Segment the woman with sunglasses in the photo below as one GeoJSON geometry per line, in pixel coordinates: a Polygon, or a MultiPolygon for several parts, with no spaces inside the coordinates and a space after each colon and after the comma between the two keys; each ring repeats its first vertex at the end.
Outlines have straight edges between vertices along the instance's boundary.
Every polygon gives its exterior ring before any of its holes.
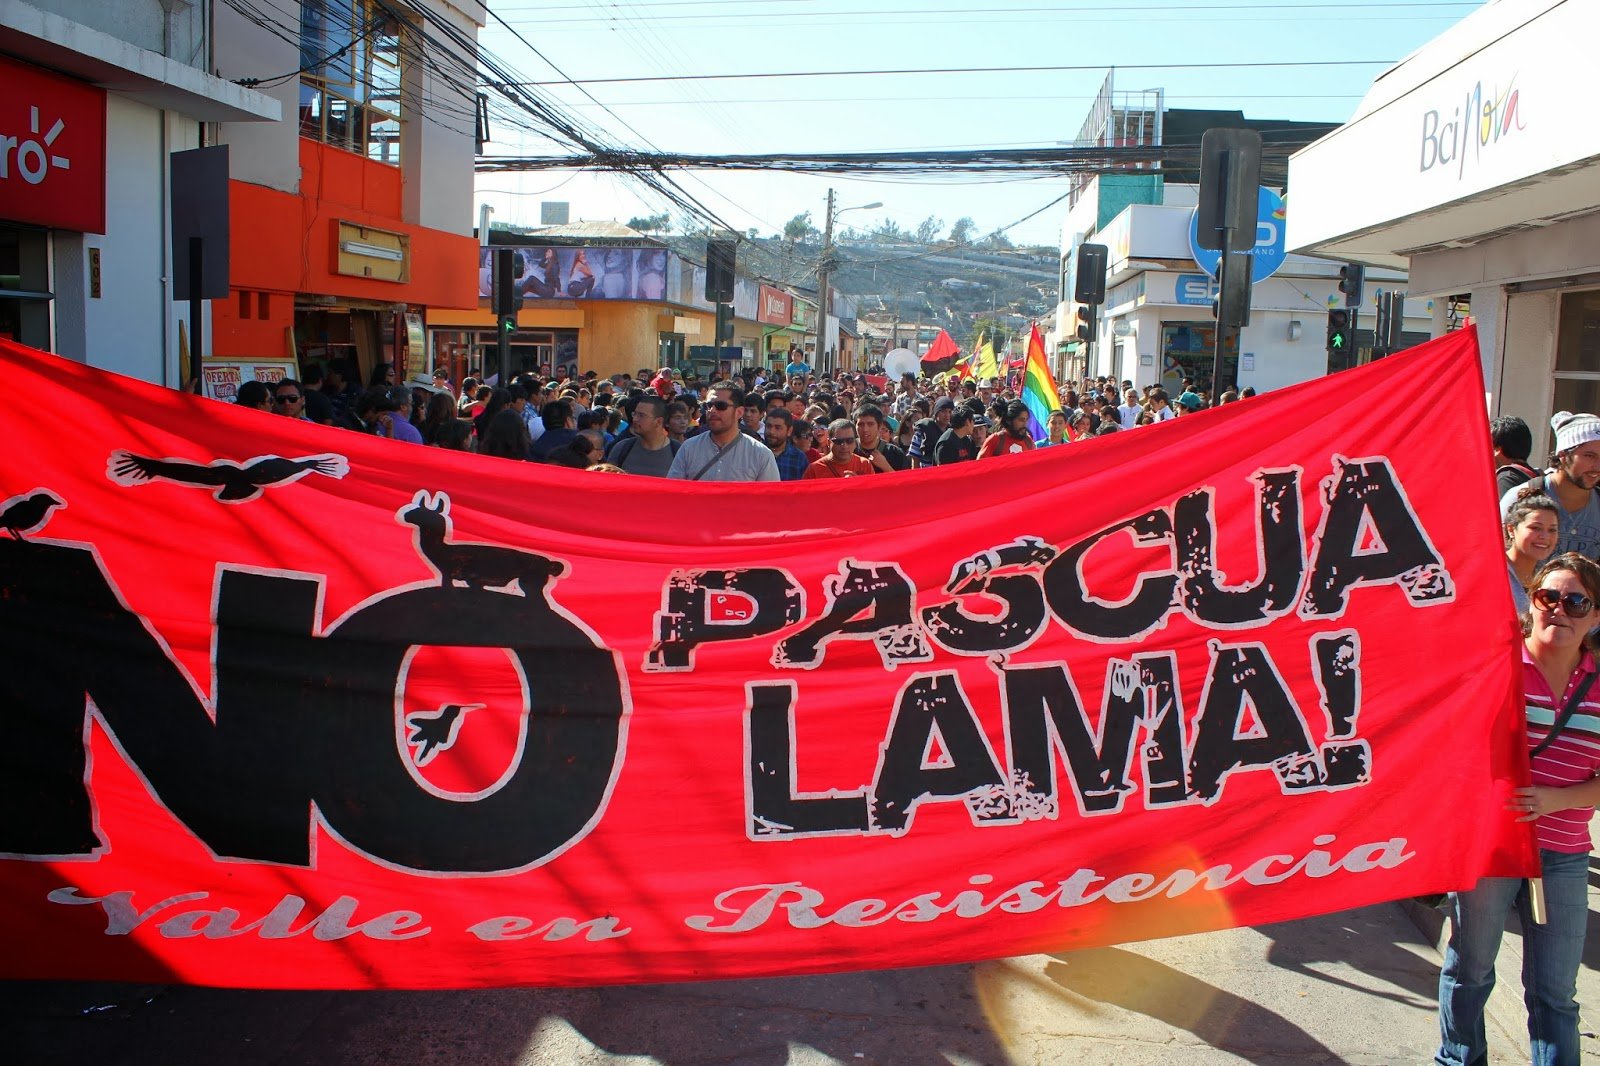
{"type": "Polygon", "coordinates": [[[1555,551],[1560,535],[1559,515],[1555,501],[1541,492],[1531,490],[1519,498],[1507,512],[1504,526],[1508,570],[1514,603],[1519,614],[1529,611],[1530,603],[1528,592],[1537,569],[1555,551]]]}
{"type": "Polygon", "coordinates": [[[1600,594],[1600,566],[1575,553],[1564,553],[1538,570],[1530,590],[1531,609],[1523,615],[1523,683],[1533,786],[1515,790],[1509,806],[1521,821],[1534,821],[1541,868],[1539,885],[1513,878],[1483,878],[1473,890],[1451,894],[1446,907],[1453,923],[1439,986],[1441,1043],[1435,1062],[1453,1066],[1487,1062],[1484,1009],[1495,982],[1495,961],[1507,912],[1516,906],[1524,933],[1523,976],[1533,1063],[1543,1066],[1576,1066],[1580,1060],[1576,976],[1584,951],[1588,905],[1589,825],[1600,791],[1600,686],[1593,687],[1596,672],[1593,611],[1600,594]],[[1535,921],[1533,902],[1543,888],[1543,921],[1535,921]]]}

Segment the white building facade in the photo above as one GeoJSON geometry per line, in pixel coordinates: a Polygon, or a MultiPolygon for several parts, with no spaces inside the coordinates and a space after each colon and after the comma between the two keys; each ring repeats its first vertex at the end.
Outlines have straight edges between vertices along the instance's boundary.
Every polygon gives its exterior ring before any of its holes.
{"type": "Polygon", "coordinates": [[[1435,332],[1453,328],[1468,314],[1477,326],[1490,413],[1520,415],[1535,428],[1536,459],[1551,442],[1542,428],[1553,410],[1600,411],[1600,125],[1588,120],[1584,102],[1600,84],[1590,52],[1600,28],[1600,4],[1570,0],[1502,0],[1486,5],[1379,77],[1348,124],[1292,157],[1289,170],[1296,195],[1287,230],[1291,249],[1410,269],[1410,290],[1433,298],[1435,332]]]}
{"type": "MultiPolygon", "coordinates": [[[[1194,185],[1162,183],[1160,204],[1128,204],[1097,230],[1090,228],[1100,213],[1100,183],[1116,186],[1116,176],[1095,178],[1069,214],[1063,230],[1063,301],[1058,307],[1052,338],[1068,342],[1066,353],[1057,354],[1057,374],[1064,379],[1103,375],[1132,382],[1136,388],[1160,384],[1175,395],[1185,376],[1208,384],[1213,373],[1216,330],[1212,307],[1216,284],[1195,259],[1189,231],[1199,189],[1194,185]],[[1074,343],[1081,305],[1074,301],[1077,248],[1087,242],[1108,247],[1107,287],[1095,343],[1087,353],[1074,343]]],[[[1250,324],[1240,331],[1238,347],[1224,355],[1224,378],[1260,392],[1323,376],[1330,370],[1326,344],[1328,311],[1345,303],[1337,288],[1340,262],[1303,255],[1288,255],[1275,274],[1253,286],[1250,324]]],[[[1406,289],[1404,271],[1380,268],[1369,271],[1358,327],[1370,332],[1377,292],[1406,289]]],[[[1409,300],[1405,303],[1407,343],[1426,339],[1429,321],[1427,301],[1409,300]]]]}
{"type": "Polygon", "coordinates": [[[0,7],[0,143],[11,147],[0,161],[0,336],[149,381],[179,384],[179,327],[188,310],[171,298],[169,153],[200,146],[204,122],[274,123],[285,115],[277,100],[211,75],[212,5],[184,0],[6,0],[0,7]]]}

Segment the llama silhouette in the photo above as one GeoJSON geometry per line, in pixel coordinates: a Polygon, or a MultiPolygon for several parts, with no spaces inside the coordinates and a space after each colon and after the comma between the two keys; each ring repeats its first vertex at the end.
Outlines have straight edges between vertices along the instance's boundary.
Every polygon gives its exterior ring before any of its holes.
{"type": "Polygon", "coordinates": [[[524,596],[541,593],[549,581],[565,572],[565,564],[541,555],[499,545],[453,542],[449,496],[421,490],[410,505],[397,513],[398,521],[414,526],[417,551],[437,573],[443,586],[458,585],[509,592],[514,584],[524,596]]]}

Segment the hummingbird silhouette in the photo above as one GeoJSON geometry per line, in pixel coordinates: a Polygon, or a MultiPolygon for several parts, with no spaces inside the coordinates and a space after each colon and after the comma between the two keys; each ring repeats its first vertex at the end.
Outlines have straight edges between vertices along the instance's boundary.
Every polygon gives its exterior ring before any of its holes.
{"type": "Polygon", "coordinates": [[[264,489],[291,483],[311,472],[342,479],[348,471],[348,463],[344,456],[326,454],[290,459],[278,456],[261,456],[242,462],[220,458],[207,464],[174,458],[158,459],[137,455],[125,450],[116,450],[108,458],[107,476],[118,485],[130,486],[160,480],[200,487],[213,491],[217,500],[228,503],[241,503],[258,498],[264,489]]]}
{"type": "Polygon", "coordinates": [[[416,746],[415,761],[419,767],[427,765],[438,753],[453,746],[458,736],[464,713],[481,708],[486,705],[480,703],[467,705],[445,704],[435,711],[419,711],[410,713],[405,717],[409,730],[407,742],[416,746]]]}
{"type": "Polygon", "coordinates": [[[15,540],[24,540],[23,534],[35,533],[46,524],[51,511],[60,506],[65,506],[65,501],[53,492],[45,489],[36,489],[32,493],[11,498],[0,505],[0,527],[8,531],[15,540]]]}

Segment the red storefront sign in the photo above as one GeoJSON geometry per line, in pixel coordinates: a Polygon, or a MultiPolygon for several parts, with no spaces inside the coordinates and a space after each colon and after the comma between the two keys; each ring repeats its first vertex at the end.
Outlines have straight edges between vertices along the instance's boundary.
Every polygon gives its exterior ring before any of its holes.
{"type": "Polygon", "coordinates": [[[0,199],[0,216],[7,220],[94,233],[105,233],[106,95],[103,90],[31,66],[0,58],[0,199]]]}
{"type": "Polygon", "coordinates": [[[772,325],[787,326],[791,324],[793,304],[792,296],[774,287],[761,284],[759,291],[757,314],[757,321],[772,325]]]}

